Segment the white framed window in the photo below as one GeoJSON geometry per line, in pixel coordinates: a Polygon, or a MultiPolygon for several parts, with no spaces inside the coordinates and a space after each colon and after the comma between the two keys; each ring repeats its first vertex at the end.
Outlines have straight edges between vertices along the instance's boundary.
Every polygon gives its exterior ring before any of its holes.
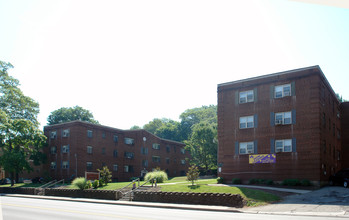
{"type": "Polygon", "coordinates": [[[118,136],[117,135],[113,135],[113,139],[116,144],[118,141],[118,136]]]}
{"type": "Polygon", "coordinates": [[[118,165],[117,164],[113,164],[113,171],[117,171],[118,169],[118,165]]]}
{"type": "Polygon", "coordinates": [[[275,123],[276,125],[285,124],[292,124],[292,113],[290,112],[283,112],[279,113],[275,113],[275,123]]]}
{"type": "Polygon", "coordinates": [[[181,164],[184,165],[186,164],[186,160],[185,159],[181,159],[181,164]]]}
{"type": "Polygon", "coordinates": [[[239,143],[239,154],[253,154],[254,152],[254,142],[243,142],[239,143]]]}
{"type": "Polygon", "coordinates": [[[69,137],[70,133],[70,130],[68,129],[64,129],[62,132],[62,136],[65,137],[69,137]]]}
{"type": "Polygon", "coordinates": [[[291,96],[291,84],[287,84],[283,85],[275,86],[275,92],[274,97],[277,98],[281,98],[287,96],[291,96]]]}
{"type": "Polygon", "coordinates": [[[56,169],[56,162],[54,161],[50,163],[50,168],[52,169],[56,169]]]}
{"type": "Polygon", "coordinates": [[[249,128],[253,128],[254,126],[254,116],[247,116],[245,117],[240,117],[239,122],[239,128],[242,129],[249,128]]]}
{"type": "Polygon", "coordinates": [[[282,140],[276,140],[275,143],[275,152],[292,152],[292,139],[286,139],[282,140]]]}
{"type": "Polygon", "coordinates": [[[51,139],[55,139],[57,135],[57,132],[56,131],[52,131],[51,133],[50,131],[50,137],[51,139]]]}
{"type": "Polygon", "coordinates": [[[148,154],[148,148],[142,147],[141,148],[141,154],[146,155],[148,154]]]}
{"type": "Polygon", "coordinates": [[[160,156],[152,156],[152,161],[158,163],[160,162],[160,156]]]}
{"type": "Polygon", "coordinates": [[[50,153],[52,154],[56,154],[57,152],[57,147],[56,146],[52,146],[50,149],[50,153]]]}
{"type": "Polygon", "coordinates": [[[134,145],[134,139],[130,138],[124,138],[124,143],[128,145],[134,145]]]}
{"type": "Polygon", "coordinates": [[[87,130],[87,137],[92,138],[93,136],[93,131],[91,130],[87,130]]]}
{"type": "Polygon", "coordinates": [[[124,152],[124,157],[128,159],[133,159],[134,157],[134,153],[132,152],[124,152]]]}
{"type": "Polygon", "coordinates": [[[160,144],[156,143],[155,142],[152,146],[153,149],[159,150],[160,148],[160,144]]]}
{"type": "Polygon", "coordinates": [[[144,167],[148,167],[148,160],[142,160],[142,166],[144,167]]]}
{"type": "Polygon", "coordinates": [[[250,91],[244,91],[239,93],[239,103],[255,102],[254,101],[254,91],[252,90],[248,90],[250,91]]]}
{"type": "Polygon", "coordinates": [[[68,169],[69,167],[69,161],[63,161],[62,164],[62,169],[68,169]]]}
{"type": "Polygon", "coordinates": [[[69,145],[63,145],[62,148],[62,153],[69,153],[69,145]]]}
{"type": "Polygon", "coordinates": [[[133,173],[133,166],[131,165],[124,165],[124,172],[129,173],[133,173]]]}
{"type": "Polygon", "coordinates": [[[88,154],[92,154],[93,151],[93,147],[91,146],[87,146],[87,152],[88,154]]]}
{"type": "Polygon", "coordinates": [[[181,154],[185,154],[185,149],[183,148],[181,148],[181,154]]]}
{"type": "Polygon", "coordinates": [[[92,170],[93,166],[93,163],[91,162],[86,162],[86,168],[88,171],[92,170]]]}

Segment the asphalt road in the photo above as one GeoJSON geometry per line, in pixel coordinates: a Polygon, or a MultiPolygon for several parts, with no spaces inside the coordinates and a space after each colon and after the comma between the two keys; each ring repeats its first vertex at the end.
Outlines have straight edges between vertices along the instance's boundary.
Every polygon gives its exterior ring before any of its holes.
{"type": "Polygon", "coordinates": [[[1,201],[2,215],[4,220],[33,219],[37,220],[40,219],[69,219],[94,220],[115,219],[136,220],[191,219],[191,220],[198,219],[202,220],[209,219],[225,219],[244,220],[265,219],[272,220],[276,219],[281,220],[336,220],[341,219],[334,217],[321,217],[305,216],[283,215],[253,214],[245,213],[223,212],[206,211],[158,208],[141,207],[124,205],[117,205],[99,204],[82,202],[60,201],[56,200],[38,199],[25,198],[1,196],[1,201]]]}

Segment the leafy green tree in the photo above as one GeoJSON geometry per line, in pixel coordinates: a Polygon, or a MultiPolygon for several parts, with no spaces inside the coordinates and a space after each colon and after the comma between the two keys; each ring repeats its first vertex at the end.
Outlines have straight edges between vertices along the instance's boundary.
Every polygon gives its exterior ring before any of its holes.
{"type": "Polygon", "coordinates": [[[185,141],[187,150],[189,150],[192,156],[191,163],[199,167],[204,169],[206,172],[212,169],[216,168],[217,160],[217,129],[213,125],[206,123],[200,123],[193,126],[192,130],[193,130],[189,140],[185,141]]]}
{"type": "Polygon", "coordinates": [[[46,138],[43,133],[39,128],[39,124],[37,118],[39,111],[39,104],[29,97],[25,96],[19,88],[19,81],[8,74],[7,70],[14,67],[9,63],[0,61],[0,133],[1,142],[0,143],[1,154],[0,159],[0,164],[10,175],[12,186],[14,182],[15,175],[18,182],[18,174],[24,171],[31,171],[32,169],[28,160],[33,160],[35,165],[38,165],[45,160],[45,156],[41,151],[46,142],[46,138]]]}
{"type": "Polygon", "coordinates": [[[52,125],[62,123],[78,120],[84,121],[96,124],[100,123],[94,119],[93,115],[90,111],[83,108],[79,106],[74,106],[76,107],[68,107],[70,108],[63,107],[59,109],[52,112],[51,113],[48,118],[48,125],[52,125]]]}
{"type": "Polygon", "coordinates": [[[163,119],[155,118],[147,124],[144,125],[143,128],[144,129],[149,132],[153,134],[155,134],[156,131],[165,124],[169,121],[170,121],[170,119],[162,118],[163,119]]]}
{"type": "Polygon", "coordinates": [[[98,169],[96,170],[100,172],[100,178],[102,179],[100,179],[105,185],[109,185],[107,184],[112,181],[112,175],[107,166],[105,166],[101,169],[98,169]]]}
{"type": "Polygon", "coordinates": [[[199,175],[199,170],[197,166],[193,165],[192,166],[188,168],[188,171],[186,175],[187,175],[187,181],[191,181],[192,182],[192,186],[193,186],[195,181],[198,179],[199,175]]]}
{"type": "Polygon", "coordinates": [[[336,96],[340,103],[345,102],[349,101],[345,99],[344,100],[342,96],[337,93],[336,92],[336,96]]]}
{"type": "Polygon", "coordinates": [[[130,130],[136,130],[143,129],[139,126],[135,125],[131,127],[130,130]]]}
{"type": "Polygon", "coordinates": [[[177,141],[183,141],[181,140],[180,131],[180,123],[172,120],[169,120],[169,121],[165,123],[161,126],[155,131],[155,135],[162,138],[177,141]]]}

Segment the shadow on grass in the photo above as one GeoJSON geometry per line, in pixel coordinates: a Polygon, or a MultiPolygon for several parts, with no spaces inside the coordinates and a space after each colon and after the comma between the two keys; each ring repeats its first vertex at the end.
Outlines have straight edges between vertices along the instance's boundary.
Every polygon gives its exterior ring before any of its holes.
{"type": "Polygon", "coordinates": [[[187,186],[189,189],[198,189],[202,186],[198,185],[191,185],[187,186]]]}

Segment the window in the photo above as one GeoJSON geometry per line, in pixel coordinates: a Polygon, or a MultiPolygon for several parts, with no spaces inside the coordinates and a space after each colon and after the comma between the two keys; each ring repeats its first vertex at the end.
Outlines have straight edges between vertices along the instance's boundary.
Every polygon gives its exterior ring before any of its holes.
{"type": "Polygon", "coordinates": [[[142,160],[142,166],[144,167],[148,167],[148,160],[142,160]]]}
{"type": "Polygon", "coordinates": [[[130,138],[125,138],[124,141],[125,144],[130,145],[134,145],[134,139],[130,138]]]}
{"type": "Polygon", "coordinates": [[[102,138],[105,139],[106,137],[106,133],[104,131],[102,134],[102,138]]]}
{"type": "Polygon", "coordinates": [[[181,164],[184,165],[186,164],[186,160],[185,159],[181,159],[181,164]]]}
{"type": "Polygon", "coordinates": [[[181,154],[185,154],[185,149],[183,148],[181,148],[181,154]]]}
{"type": "Polygon", "coordinates": [[[92,154],[93,150],[92,152],[93,149],[92,146],[87,146],[87,152],[88,154],[92,154]]]}
{"type": "Polygon", "coordinates": [[[166,158],[166,163],[169,164],[170,164],[170,158],[166,158]]]}
{"type": "Polygon", "coordinates": [[[52,169],[56,169],[56,162],[52,161],[54,162],[51,162],[50,167],[52,169]]]}
{"type": "Polygon", "coordinates": [[[124,152],[124,157],[128,159],[133,159],[134,157],[134,153],[132,152],[124,152]]]}
{"type": "Polygon", "coordinates": [[[255,127],[254,126],[254,116],[248,116],[246,117],[240,117],[240,129],[251,128],[255,127]]]}
{"type": "Polygon", "coordinates": [[[55,139],[57,135],[57,132],[56,131],[52,131],[50,134],[50,138],[53,139],[55,139]]]}
{"type": "Polygon", "coordinates": [[[168,144],[166,147],[166,152],[169,153],[170,153],[170,146],[168,144]]]}
{"type": "Polygon", "coordinates": [[[158,163],[160,162],[160,156],[152,156],[152,161],[158,163]]]}
{"type": "Polygon", "coordinates": [[[290,112],[284,112],[280,113],[275,113],[275,123],[276,125],[285,124],[292,124],[292,113],[290,112]]]}
{"type": "Polygon", "coordinates": [[[292,140],[290,139],[286,139],[284,140],[276,140],[275,143],[275,152],[292,152],[292,140]]]}
{"type": "Polygon", "coordinates": [[[118,152],[115,148],[113,151],[113,157],[117,157],[118,156],[118,152]]]}
{"type": "Polygon", "coordinates": [[[69,145],[65,145],[63,146],[62,147],[62,153],[69,153],[69,145]]]}
{"type": "Polygon", "coordinates": [[[119,136],[115,135],[113,137],[114,142],[117,143],[118,141],[118,137],[119,136]]]}
{"type": "Polygon", "coordinates": [[[275,86],[275,96],[273,97],[277,98],[281,98],[287,96],[291,96],[291,84],[287,84],[283,85],[275,86]]]}
{"type": "Polygon", "coordinates": [[[92,138],[93,136],[93,132],[91,130],[87,130],[87,136],[88,138],[92,138]]]}
{"type": "Polygon", "coordinates": [[[133,166],[129,165],[125,165],[124,168],[124,172],[131,173],[133,173],[133,166]]]}
{"type": "Polygon", "coordinates": [[[118,170],[118,166],[119,165],[115,164],[113,166],[113,171],[117,171],[118,170]]]}
{"type": "Polygon", "coordinates": [[[254,92],[253,90],[249,90],[249,91],[240,92],[239,95],[239,103],[243,103],[252,102],[254,101],[254,92]]]}
{"type": "Polygon", "coordinates": [[[254,142],[243,142],[239,143],[239,154],[253,154],[254,152],[254,142]]]}
{"type": "Polygon", "coordinates": [[[62,136],[65,137],[69,137],[70,131],[69,129],[64,129],[62,133],[62,136]]]}
{"type": "Polygon", "coordinates": [[[57,152],[57,148],[58,147],[54,146],[53,147],[52,146],[50,150],[51,154],[56,154],[57,152]]]}
{"type": "Polygon", "coordinates": [[[160,148],[160,144],[154,143],[152,146],[153,149],[159,150],[160,148]]]}
{"type": "Polygon", "coordinates": [[[86,169],[89,171],[91,171],[93,167],[93,166],[92,162],[87,162],[86,165],[86,169]]]}
{"type": "Polygon", "coordinates": [[[68,169],[69,167],[69,161],[63,161],[62,164],[62,169],[68,169]]]}
{"type": "Polygon", "coordinates": [[[104,148],[102,148],[102,155],[105,155],[106,153],[106,149],[104,148]]]}
{"type": "Polygon", "coordinates": [[[146,155],[148,154],[148,148],[146,148],[142,147],[141,150],[141,154],[146,155]]]}

